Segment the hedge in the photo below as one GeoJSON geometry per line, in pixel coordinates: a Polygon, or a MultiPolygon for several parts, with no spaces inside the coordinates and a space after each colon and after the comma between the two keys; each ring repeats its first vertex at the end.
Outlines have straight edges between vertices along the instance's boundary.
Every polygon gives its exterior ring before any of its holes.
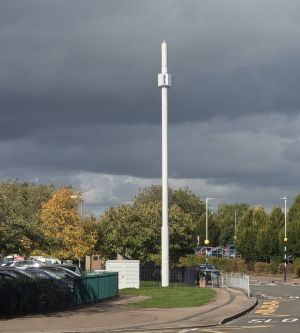
{"type": "Polygon", "coordinates": [[[71,292],[67,289],[57,280],[38,278],[33,278],[22,277],[14,279],[6,279],[0,281],[0,312],[1,316],[12,316],[20,314],[47,312],[68,308],[73,305],[73,298],[71,292]]]}

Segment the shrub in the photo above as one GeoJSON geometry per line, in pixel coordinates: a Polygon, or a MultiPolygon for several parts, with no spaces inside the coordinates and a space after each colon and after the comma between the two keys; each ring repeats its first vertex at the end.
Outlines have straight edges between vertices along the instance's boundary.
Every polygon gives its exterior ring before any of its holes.
{"type": "Polygon", "coordinates": [[[289,264],[291,263],[287,264],[287,274],[293,274],[294,272],[294,268],[293,264],[289,264]]]}
{"type": "Polygon", "coordinates": [[[294,272],[296,278],[299,278],[300,276],[300,258],[296,258],[293,262],[294,272]]]}
{"type": "Polygon", "coordinates": [[[71,306],[73,301],[71,293],[57,280],[36,278],[29,278],[21,277],[17,279],[8,279],[0,282],[0,312],[2,315],[11,316],[19,314],[45,312],[56,310],[60,310],[71,306]]]}
{"type": "MultiPolygon", "coordinates": [[[[224,272],[240,272],[244,273],[247,271],[247,267],[244,260],[239,258],[230,258],[232,259],[217,257],[208,257],[208,263],[211,264],[220,270],[224,272]]],[[[188,255],[185,257],[181,257],[180,260],[180,264],[183,266],[189,267],[206,262],[206,258],[203,256],[192,255],[188,255]]]]}
{"type": "Polygon", "coordinates": [[[281,267],[281,258],[279,257],[273,257],[275,258],[271,258],[269,267],[272,274],[276,274],[280,273],[281,267]]]}
{"type": "Polygon", "coordinates": [[[266,274],[270,273],[270,264],[266,262],[262,262],[258,261],[260,262],[256,262],[254,266],[254,272],[257,274],[266,274]]]}

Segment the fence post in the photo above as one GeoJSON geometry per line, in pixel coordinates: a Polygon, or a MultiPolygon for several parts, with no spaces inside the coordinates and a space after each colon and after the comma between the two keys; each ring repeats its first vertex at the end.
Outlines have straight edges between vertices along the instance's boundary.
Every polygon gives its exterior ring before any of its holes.
{"type": "Polygon", "coordinates": [[[248,274],[246,281],[247,281],[247,292],[249,298],[250,296],[250,278],[248,274]]]}

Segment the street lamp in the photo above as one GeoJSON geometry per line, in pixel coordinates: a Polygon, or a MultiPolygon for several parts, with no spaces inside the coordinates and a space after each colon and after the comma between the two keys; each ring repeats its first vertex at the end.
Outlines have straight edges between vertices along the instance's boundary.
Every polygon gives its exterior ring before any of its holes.
{"type": "Polygon", "coordinates": [[[287,238],[287,197],[284,197],[279,199],[284,200],[285,205],[284,214],[285,221],[284,228],[284,282],[286,282],[287,274],[287,261],[286,244],[288,239],[287,238]]]}
{"type": "Polygon", "coordinates": [[[74,199],[79,199],[80,203],[80,216],[83,217],[83,198],[81,194],[79,193],[77,194],[71,195],[71,198],[74,199]]]}
{"type": "Polygon", "coordinates": [[[234,214],[234,218],[235,228],[234,239],[236,240],[237,237],[236,234],[237,218],[237,212],[235,209],[234,214]]]}
{"type": "Polygon", "coordinates": [[[206,200],[206,238],[204,242],[204,243],[206,247],[206,263],[207,261],[207,246],[209,245],[208,232],[208,201],[214,199],[212,198],[206,198],[205,202],[206,200]]]}
{"type": "MultiPolygon", "coordinates": [[[[79,193],[71,195],[71,198],[74,199],[79,199],[80,203],[80,216],[82,220],[83,216],[83,198],[80,192],[79,193]]],[[[79,256],[79,268],[81,268],[81,259],[79,256]]]]}

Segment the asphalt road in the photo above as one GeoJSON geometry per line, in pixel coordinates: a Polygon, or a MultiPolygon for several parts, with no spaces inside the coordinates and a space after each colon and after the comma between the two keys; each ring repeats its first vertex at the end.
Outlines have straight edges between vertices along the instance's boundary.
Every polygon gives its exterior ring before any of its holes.
{"type": "Polygon", "coordinates": [[[250,332],[260,333],[280,333],[284,332],[295,333],[300,333],[300,286],[289,286],[272,283],[264,284],[258,283],[251,286],[251,291],[260,298],[259,304],[255,309],[244,316],[219,327],[215,327],[184,330],[179,330],[176,332],[185,333],[207,332],[212,333],[250,332]]]}
{"type": "Polygon", "coordinates": [[[213,333],[252,333],[280,333],[284,332],[293,333],[300,333],[300,286],[282,285],[284,284],[255,282],[250,285],[252,294],[256,295],[259,299],[259,303],[257,307],[247,314],[224,325],[204,328],[198,328],[174,330],[162,330],[161,333],[198,333],[202,332],[213,333]]]}

